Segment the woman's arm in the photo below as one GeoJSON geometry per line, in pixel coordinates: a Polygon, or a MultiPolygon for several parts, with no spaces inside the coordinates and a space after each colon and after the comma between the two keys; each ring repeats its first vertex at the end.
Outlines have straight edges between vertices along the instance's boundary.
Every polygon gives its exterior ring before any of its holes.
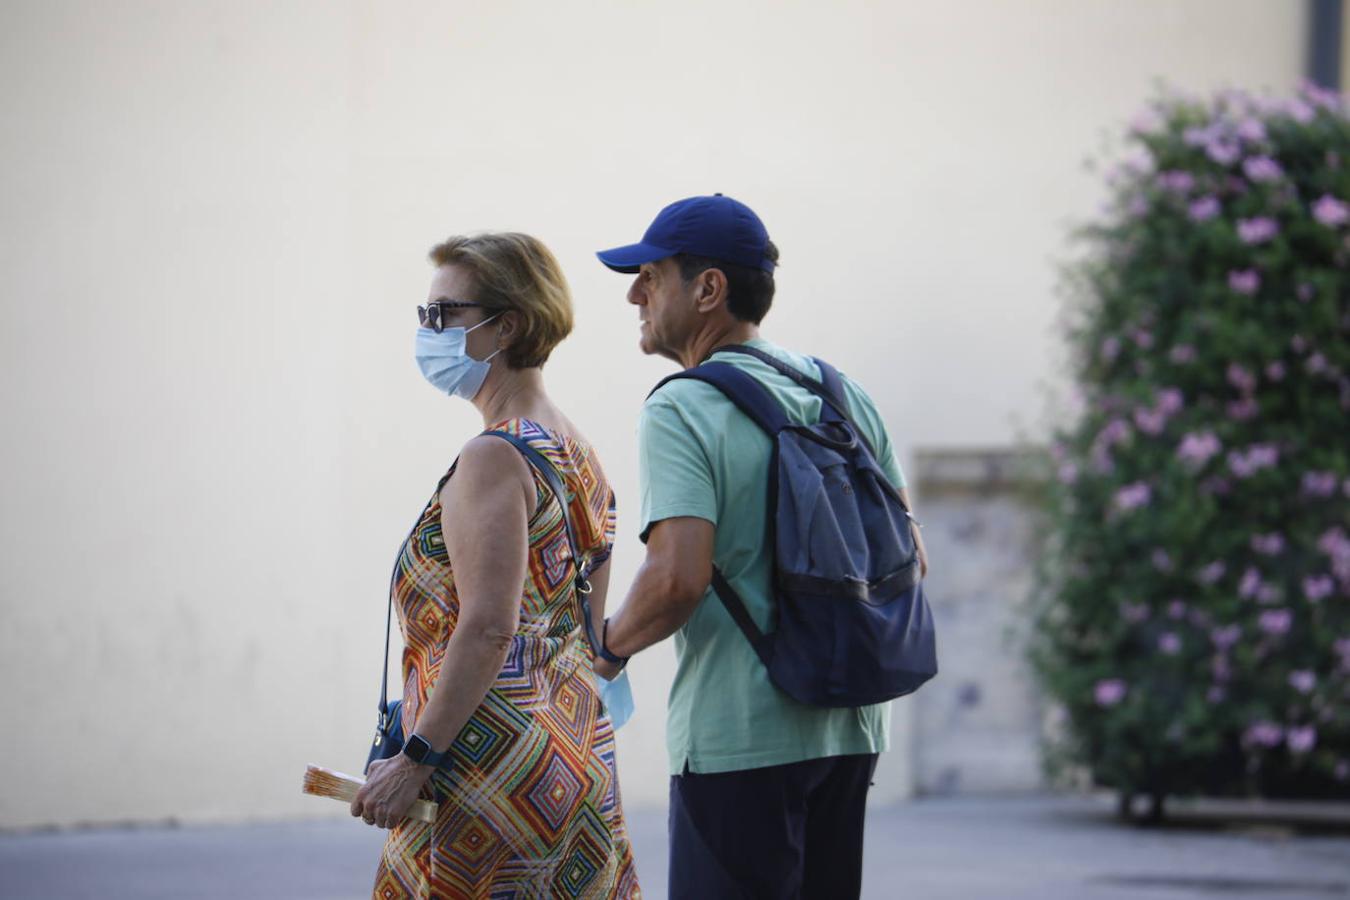
{"type": "MultiPolygon", "coordinates": [[[[441,493],[443,538],[453,571],[460,606],[457,624],[448,641],[438,675],[413,730],[439,752],[446,750],[482,701],[502,667],[519,623],[519,607],[528,565],[528,522],[536,497],[529,466],[514,447],[501,439],[481,436],[469,442],[462,453],[454,476],[448,480],[441,493]]],[[[434,769],[401,755],[371,764],[367,782],[351,805],[352,814],[383,828],[398,824],[434,769]]]]}

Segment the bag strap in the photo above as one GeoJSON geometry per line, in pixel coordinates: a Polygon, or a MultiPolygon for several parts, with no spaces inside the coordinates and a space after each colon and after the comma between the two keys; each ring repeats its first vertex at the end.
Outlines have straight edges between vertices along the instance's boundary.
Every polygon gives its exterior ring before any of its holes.
{"type": "MultiPolygon", "coordinates": [[[[714,386],[772,438],[791,423],[782,407],[760,381],[738,367],[714,360],[666,377],[649,393],[649,397],[667,383],[677,379],[699,380],[714,386]]],[[[729,351],[743,353],[758,359],[822,399],[821,422],[847,422],[875,459],[875,452],[866,434],[852,418],[845,396],[842,378],[833,366],[818,358],[812,358],[821,371],[822,381],[817,381],[762,350],[744,345],[726,345],[712,352],[729,351]]],[[[755,623],[743,601],[719,568],[714,563],[711,582],[716,594],[763,664],[768,668],[772,658],[772,642],[755,623]]]]}
{"type": "MultiPolygon", "coordinates": [[[[722,393],[773,439],[784,428],[792,424],[784,409],[761,382],[735,365],[723,362],[708,362],[665,378],[652,390],[653,394],[671,380],[680,379],[698,380],[710,384],[722,393]]],[[[772,657],[772,646],[768,637],[758,628],[743,601],[717,565],[713,564],[711,582],[716,594],[763,664],[768,668],[772,657]]]]}
{"type": "Polygon", "coordinates": [[[664,379],[651,391],[652,395],[670,381],[684,379],[703,381],[715,387],[772,438],[782,429],[792,424],[782,407],[759,381],[738,367],[724,362],[710,362],[671,375],[664,379]]]}
{"type": "Polygon", "coordinates": [[[590,568],[583,570],[579,543],[573,526],[567,492],[560,474],[550,460],[536,449],[526,440],[516,435],[502,431],[487,431],[482,434],[502,438],[517,448],[531,466],[541,474],[557,499],[561,508],[565,532],[568,540],[575,572],[574,585],[581,609],[585,633],[592,651],[597,653],[600,644],[594,630],[588,596],[593,589],[588,579],[590,568]]]}
{"type": "Polygon", "coordinates": [[[852,416],[841,376],[835,367],[818,357],[810,357],[822,372],[820,381],[811,378],[794,367],[759,349],[745,345],[727,345],[715,349],[713,353],[728,351],[746,354],[758,359],[823,400],[821,421],[839,421],[848,422],[875,460],[877,455],[869,437],[852,416]]]}
{"type": "Polygon", "coordinates": [[[754,357],[812,393],[822,398],[830,409],[822,409],[823,417],[832,411],[838,419],[850,421],[849,410],[837,371],[819,359],[812,358],[821,368],[824,381],[818,381],[763,350],[746,345],[727,345],[715,349],[713,353],[726,351],[740,353],[754,357]]]}
{"type": "MultiPolygon", "coordinates": [[[[558,499],[563,514],[564,526],[576,571],[575,586],[580,602],[587,639],[593,651],[599,646],[591,619],[588,596],[592,589],[588,579],[590,568],[583,572],[578,544],[572,522],[566,491],[558,471],[547,458],[522,438],[508,432],[487,430],[484,434],[502,438],[517,448],[531,466],[543,476],[551,491],[558,499]]],[[[386,636],[379,708],[379,726],[381,731],[386,730],[389,720],[389,706],[387,697],[388,663],[391,638],[392,608],[393,593],[398,571],[397,559],[390,581],[386,621],[386,636]]],[[[457,461],[437,485],[437,496],[457,464],[457,461]]]]}

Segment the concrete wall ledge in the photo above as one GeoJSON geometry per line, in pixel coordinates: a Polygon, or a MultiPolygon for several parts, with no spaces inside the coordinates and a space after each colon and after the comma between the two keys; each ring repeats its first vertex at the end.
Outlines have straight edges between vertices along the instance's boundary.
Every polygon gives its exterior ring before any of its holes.
{"type": "Polygon", "coordinates": [[[1034,463],[1040,451],[1033,447],[952,448],[920,447],[913,452],[913,481],[919,491],[927,495],[935,493],[997,492],[1014,491],[1025,485],[1035,470],[1034,463]]]}

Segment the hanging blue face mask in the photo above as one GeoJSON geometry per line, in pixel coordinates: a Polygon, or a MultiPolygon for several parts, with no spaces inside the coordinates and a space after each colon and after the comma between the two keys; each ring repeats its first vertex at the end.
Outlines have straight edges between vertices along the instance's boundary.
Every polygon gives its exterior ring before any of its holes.
{"type": "Polygon", "coordinates": [[[635,707],[626,668],[612,681],[607,681],[596,673],[592,672],[602,702],[611,718],[613,729],[618,730],[632,717],[635,707]]]}
{"type": "Polygon", "coordinates": [[[469,328],[449,326],[439,333],[430,328],[419,326],[416,334],[415,357],[422,374],[436,388],[450,395],[472,400],[481,387],[490,369],[489,361],[501,350],[496,351],[484,360],[477,360],[467,355],[466,344],[467,333],[490,322],[499,316],[495,315],[469,328]]]}

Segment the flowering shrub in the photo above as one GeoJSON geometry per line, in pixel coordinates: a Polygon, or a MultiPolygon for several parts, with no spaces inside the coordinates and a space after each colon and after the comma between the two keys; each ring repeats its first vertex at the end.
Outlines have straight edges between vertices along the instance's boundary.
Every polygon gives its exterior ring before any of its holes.
{"type": "Polygon", "coordinates": [[[1090,252],[1071,270],[1078,297],[1067,321],[1079,410],[1057,433],[1047,496],[1049,522],[1035,656],[1044,684],[1069,714],[1063,754],[1089,766],[1096,780],[1129,794],[1246,793],[1291,796],[1350,796],[1350,274],[1350,123],[1334,95],[1309,87],[1284,102],[1227,92],[1211,102],[1170,98],[1158,101],[1128,134],[1129,155],[1111,178],[1111,199],[1099,223],[1083,230],[1090,252]]]}

